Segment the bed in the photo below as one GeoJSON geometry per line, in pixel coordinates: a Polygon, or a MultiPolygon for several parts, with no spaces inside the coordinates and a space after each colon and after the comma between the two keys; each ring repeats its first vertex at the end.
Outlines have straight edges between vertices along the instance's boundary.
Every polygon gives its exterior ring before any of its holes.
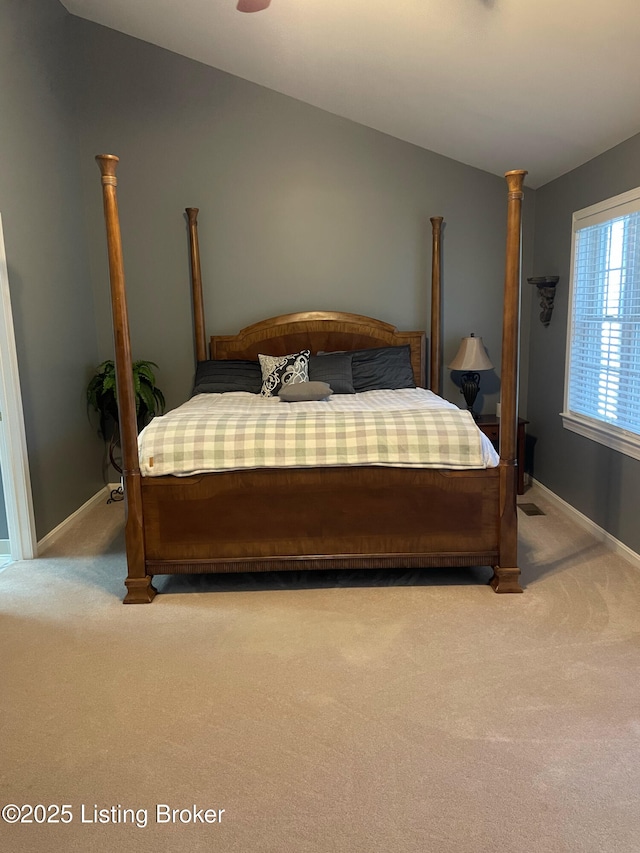
{"type": "MultiPolygon", "coordinates": [[[[149,603],[156,595],[152,577],[164,574],[326,569],[408,568],[492,566],[491,587],[498,593],[522,592],[517,563],[516,473],[517,397],[517,352],[519,305],[521,209],[525,171],[507,172],[507,227],[502,354],[502,412],[498,464],[485,459],[479,467],[456,467],[447,459],[433,467],[358,460],[349,464],[265,464],[247,468],[199,469],[191,463],[177,473],[166,474],[155,467],[162,451],[139,449],[131,365],[132,361],[116,190],[117,156],[97,155],[102,182],[109,260],[126,511],[125,529],[127,568],[125,603],[149,603]]],[[[258,322],[231,336],[206,338],[196,208],[187,208],[189,233],[196,361],[255,361],[260,354],[276,357],[297,353],[364,353],[390,349],[406,349],[417,396],[426,395],[426,334],[422,331],[403,332],[382,321],[357,314],[321,311],[283,315],[258,322]]],[[[432,277],[429,387],[437,396],[440,392],[441,356],[441,217],[432,217],[432,277]]],[[[330,397],[332,417],[361,417],[360,413],[340,413],[338,395],[330,397]]]]}

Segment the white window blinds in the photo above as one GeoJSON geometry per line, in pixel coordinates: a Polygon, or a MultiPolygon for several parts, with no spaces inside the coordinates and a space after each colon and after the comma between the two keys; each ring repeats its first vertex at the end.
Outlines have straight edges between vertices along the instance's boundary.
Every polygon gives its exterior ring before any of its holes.
{"type": "Polygon", "coordinates": [[[565,398],[564,426],[640,459],[640,189],[574,214],[572,271],[565,398]]]}

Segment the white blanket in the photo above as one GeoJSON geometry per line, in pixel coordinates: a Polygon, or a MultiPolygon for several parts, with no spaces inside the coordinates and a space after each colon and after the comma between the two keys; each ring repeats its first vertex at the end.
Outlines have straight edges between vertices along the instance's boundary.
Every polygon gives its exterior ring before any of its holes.
{"type": "Polygon", "coordinates": [[[404,389],[392,391],[372,391],[351,395],[334,395],[325,401],[288,403],[243,392],[197,395],[183,405],[163,416],[154,418],[138,437],[142,476],[185,475],[247,468],[364,465],[421,468],[478,469],[497,466],[499,459],[491,443],[478,428],[470,414],[425,389],[404,389]]]}

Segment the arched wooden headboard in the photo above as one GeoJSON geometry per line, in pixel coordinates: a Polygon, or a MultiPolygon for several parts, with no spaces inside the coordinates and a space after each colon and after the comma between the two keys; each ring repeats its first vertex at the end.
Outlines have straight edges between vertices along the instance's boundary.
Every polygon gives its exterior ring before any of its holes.
{"type": "Polygon", "coordinates": [[[210,353],[212,359],[257,359],[259,353],[274,355],[283,355],[308,349],[313,353],[343,351],[385,346],[409,345],[414,376],[417,386],[424,387],[426,378],[425,367],[426,337],[423,331],[401,332],[391,325],[366,316],[340,312],[312,311],[282,315],[253,324],[233,336],[212,336],[210,340],[210,353]]]}

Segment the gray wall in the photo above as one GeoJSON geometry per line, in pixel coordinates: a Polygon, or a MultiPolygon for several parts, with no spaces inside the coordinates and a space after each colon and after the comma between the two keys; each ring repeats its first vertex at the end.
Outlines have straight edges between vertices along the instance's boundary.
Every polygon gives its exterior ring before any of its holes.
{"type": "MultiPolygon", "coordinates": [[[[503,179],[421,149],[125,35],[77,19],[73,21],[81,92],[81,154],[101,358],[109,358],[113,350],[109,321],[107,266],[96,153],[119,154],[119,198],[134,358],[148,358],[159,363],[158,381],[172,406],[189,395],[194,370],[185,206],[198,207],[208,333],[232,333],[255,321],[284,312],[314,309],[346,310],[382,318],[402,328],[429,327],[430,216],[444,215],[445,316],[444,321],[445,363],[455,355],[461,337],[473,331],[482,336],[499,373],[507,189],[503,179]]],[[[500,385],[495,374],[483,377],[485,411],[494,411],[500,385]]],[[[445,395],[462,406],[464,401],[446,372],[445,395]]],[[[505,169],[521,167],[520,163],[506,163],[505,169]]]]}
{"type": "Polygon", "coordinates": [[[72,48],[68,26],[71,19],[57,0],[0,0],[0,208],[2,212],[38,537],[45,535],[101,487],[102,448],[87,420],[83,393],[98,352],[84,229],[70,53],[72,48]]]}
{"type": "Polygon", "coordinates": [[[531,325],[528,415],[531,420],[530,432],[536,437],[534,476],[554,492],[635,551],[640,553],[640,529],[638,525],[638,512],[640,505],[640,462],[564,429],[559,416],[563,403],[571,240],[571,221],[573,212],[640,185],[640,134],[538,190],[536,195],[534,275],[560,275],[553,316],[547,329],[534,317],[531,325]]]}

